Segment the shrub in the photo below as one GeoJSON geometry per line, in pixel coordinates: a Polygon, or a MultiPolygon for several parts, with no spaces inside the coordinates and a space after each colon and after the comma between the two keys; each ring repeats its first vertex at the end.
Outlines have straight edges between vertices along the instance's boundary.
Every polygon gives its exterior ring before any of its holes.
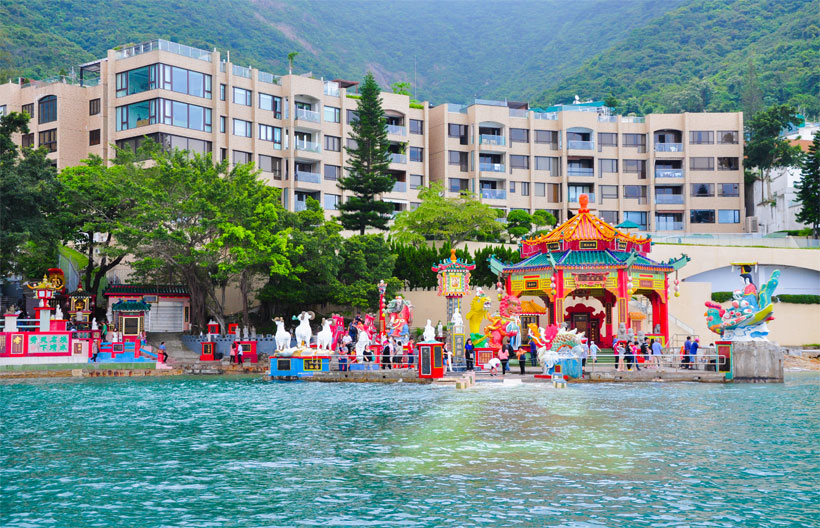
{"type": "Polygon", "coordinates": [[[732,299],[732,292],[718,291],[720,292],[712,292],[711,297],[712,301],[720,303],[725,302],[732,299]]]}
{"type": "Polygon", "coordinates": [[[820,304],[820,295],[798,294],[781,294],[773,297],[777,302],[799,304],[820,304]]]}

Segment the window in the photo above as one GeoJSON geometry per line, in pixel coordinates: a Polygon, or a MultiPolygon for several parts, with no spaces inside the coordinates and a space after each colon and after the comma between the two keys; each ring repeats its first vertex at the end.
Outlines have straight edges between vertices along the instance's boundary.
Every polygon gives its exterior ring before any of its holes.
{"type": "MultiPolygon", "coordinates": [[[[22,112],[28,114],[30,119],[34,117],[34,104],[30,103],[22,106],[22,112]]],[[[2,105],[0,108],[0,116],[5,115],[6,106],[2,105]]]]}
{"type": "Polygon", "coordinates": [[[220,148],[220,162],[225,161],[227,158],[227,149],[225,148],[220,148]]]}
{"type": "Polygon", "coordinates": [[[468,152],[452,151],[448,151],[448,165],[459,165],[462,172],[467,172],[468,168],[467,169],[468,152]]]}
{"type": "Polygon", "coordinates": [[[324,135],[325,151],[341,152],[341,138],[334,136],[327,135],[325,137],[324,135]]]}
{"type": "Polygon", "coordinates": [[[101,141],[101,129],[89,130],[89,145],[91,146],[95,145],[99,145],[101,141]]]}
{"type": "Polygon", "coordinates": [[[346,141],[346,148],[349,149],[354,150],[358,148],[358,144],[356,140],[351,138],[347,138],[346,141]]]}
{"type": "Polygon", "coordinates": [[[715,215],[714,210],[710,210],[692,209],[690,212],[690,223],[696,224],[711,223],[715,223],[715,215]]]}
{"type": "Polygon", "coordinates": [[[324,196],[324,210],[337,210],[339,205],[341,201],[341,196],[334,194],[329,194],[325,193],[324,196]]]}
{"type": "Polygon", "coordinates": [[[534,142],[542,144],[551,144],[552,148],[555,149],[557,148],[559,139],[559,131],[541,130],[535,130],[534,142]]]}
{"type": "Polygon", "coordinates": [[[718,144],[738,144],[738,131],[718,131],[718,144]]]}
{"type": "Polygon", "coordinates": [[[219,129],[220,133],[225,133],[226,129],[226,116],[220,116],[219,121],[220,122],[219,129]]]}
{"type": "Polygon", "coordinates": [[[154,99],[116,108],[116,123],[118,131],[125,130],[155,124],[163,124],[203,131],[210,132],[212,127],[211,116],[211,109],[165,99],[154,99]]]}
{"type": "Polygon", "coordinates": [[[449,191],[459,193],[463,191],[467,191],[469,188],[469,183],[467,179],[459,178],[448,178],[449,187],[449,191]]]}
{"type": "Polygon", "coordinates": [[[599,143],[599,147],[618,147],[617,137],[618,137],[617,133],[598,133],[599,143]]]}
{"type": "Polygon", "coordinates": [[[690,131],[690,143],[695,144],[714,144],[714,132],[710,131],[690,131]]]}
{"type": "Polygon", "coordinates": [[[520,128],[509,128],[510,136],[510,141],[514,142],[529,143],[529,130],[520,128]]]}
{"type": "Polygon", "coordinates": [[[631,221],[639,225],[641,229],[647,229],[647,213],[638,211],[624,211],[624,221],[631,221]]]}
{"type": "Polygon", "coordinates": [[[535,184],[534,182],[534,196],[539,197],[544,197],[546,194],[546,184],[544,183],[540,183],[536,182],[535,184]]]}
{"type": "Polygon", "coordinates": [[[409,119],[409,129],[411,134],[423,135],[423,124],[424,124],[423,120],[409,119]]]}
{"type": "Polygon", "coordinates": [[[510,155],[510,169],[529,169],[529,156],[521,155],[510,155]]]}
{"type": "Polygon", "coordinates": [[[643,185],[625,185],[623,188],[623,197],[626,199],[637,199],[639,203],[646,203],[647,193],[647,186],[643,185]]]}
{"type": "Polygon", "coordinates": [[[718,210],[718,223],[723,224],[735,224],[740,223],[740,210],[718,210]]]}
{"type": "Polygon", "coordinates": [[[39,132],[38,143],[40,147],[45,147],[48,152],[55,152],[57,149],[57,130],[55,129],[39,132]]]}
{"type": "Polygon", "coordinates": [[[577,202],[581,194],[587,194],[589,197],[591,203],[594,203],[595,201],[592,185],[568,185],[568,200],[571,202],[577,202]]]}
{"type": "Polygon", "coordinates": [[[409,210],[411,211],[416,209],[422,204],[419,202],[410,202],[409,206],[409,210]]]}
{"type": "Polygon", "coordinates": [[[646,134],[629,134],[625,133],[623,136],[623,147],[634,147],[638,149],[638,152],[646,152],[646,144],[647,138],[646,134]]]}
{"type": "Polygon", "coordinates": [[[247,152],[240,151],[234,150],[233,153],[233,161],[234,165],[245,164],[252,162],[252,157],[251,153],[247,152]]]}
{"type": "Polygon", "coordinates": [[[618,199],[618,185],[602,185],[599,187],[602,199],[618,199]]]}
{"type": "Polygon", "coordinates": [[[714,183],[692,183],[691,186],[691,196],[696,197],[709,197],[714,196],[714,183]]]}
{"type": "Polygon", "coordinates": [[[424,176],[422,175],[411,174],[409,179],[410,189],[418,189],[424,187],[424,176]]]}
{"type": "MultiPolygon", "coordinates": [[[[561,196],[562,194],[561,190],[562,188],[561,184],[547,184],[547,200],[551,202],[562,202],[561,196]]],[[[558,218],[558,216],[555,217],[558,218]]]]}
{"type": "Polygon", "coordinates": [[[324,167],[324,179],[330,181],[337,181],[341,174],[341,167],[339,166],[326,164],[324,167]]]}
{"type": "Polygon", "coordinates": [[[354,122],[358,121],[358,112],[354,110],[346,110],[346,118],[347,124],[350,124],[354,122]]]}
{"type": "Polygon", "coordinates": [[[56,96],[50,95],[51,96],[46,96],[40,99],[38,107],[38,112],[39,116],[38,123],[42,124],[52,122],[57,120],[57,100],[56,96]]]}
{"type": "Polygon", "coordinates": [[[274,127],[269,125],[259,124],[258,127],[259,128],[258,137],[260,140],[265,141],[274,142],[274,127]]]}
{"type": "Polygon", "coordinates": [[[639,179],[646,179],[646,160],[623,160],[623,173],[635,173],[639,174],[639,179]]]}
{"type": "Polygon", "coordinates": [[[252,92],[238,87],[233,87],[233,97],[232,99],[233,103],[248,106],[252,106],[252,92]]]}
{"type": "Polygon", "coordinates": [[[272,111],[275,119],[281,119],[281,115],[282,101],[281,97],[274,96],[259,92],[259,108],[268,111],[272,111]]]}
{"type": "Polygon", "coordinates": [[[618,159],[600,159],[599,161],[600,173],[601,175],[605,173],[618,173],[618,159]]]}
{"type": "Polygon", "coordinates": [[[410,162],[423,162],[423,148],[419,147],[409,147],[410,162]]]}
{"type": "Polygon", "coordinates": [[[516,186],[516,182],[512,181],[510,181],[508,190],[510,194],[514,194],[516,192],[515,190],[516,186]]]}
{"type": "Polygon", "coordinates": [[[341,116],[340,118],[341,113],[340,108],[329,106],[324,106],[324,122],[341,123],[341,116]]]}
{"type": "Polygon", "coordinates": [[[690,170],[713,171],[714,169],[714,157],[690,157],[690,170]]]}
{"type": "Polygon", "coordinates": [[[233,118],[233,134],[237,136],[244,137],[252,138],[252,124],[251,122],[233,118]]]}
{"type": "Polygon", "coordinates": [[[120,97],[155,89],[161,89],[211,99],[211,91],[212,79],[210,75],[164,64],[153,64],[125,72],[118,73],[116,79],[116,96],[120,97]]]}
{"type": "Polygon", "coordinates": [[[459,138],[467,136],[467,125],[463,125],[450,123],[448,126],[448,137],[452,137],[459,138]]]}
{"type": "Polygon", "coordinates": [[[89,101],[89,115],[96,115],[100,113],[100,100],[101,99],[97,98],[89,101]]]}
{"type": "Polygon", "coordinates": [[[546,171],[550,172],[552,176],[560,176],[560,159],[556,157],[551,157],[535,156],[535,170],[539,170],[546,171]]]}
{"type": "Polygon", "coordinates": [[[717,157],[717,166],[718,170],[739,170],[739,159],[736,157],[717,157]]]}
{"type": "Polygon", "coordinates": [[[281,159],[266,155],[259,154],[259,169],[265,172],[273,173],[275,168],[279,170],[281,166],[281,159]]]}
{"type": "MultiPolygon", "coordinates": [[[[2,117],[6,115],[7,106],[5,105],[0,105],[0,117],[2,117]]],[[[29,106],[27,105],[23,105],[23,112],[26,112],[26,106],[29,106]]],[[[31,113],[29,111],[29,117],[31,117],[31,113]]]]}
{"type": "Polygon", "coordinates": [[[606,222],[612,225],[615,225],[619,223],[618,218],[618,211],[604,211],[599,211],[599,216],[606,222]]]}
{"type": "Polygon", "coordinates": [[[21,146],[24,148],[33,148],[34,146],[34,133],[30,133],[26,134],[23,134],[22,137],[21,146]]]}
{"type": "Polygon", "coordinates": [[[158,65],[155,64],[116,74],[116,97],[120,97],[139,93],[157,88],[157,81],[158,65]]]}
{"type": "Polygon", "coordinates": [[[726,197],[739,197],[739,184],[735,183],[722,183],[718,185],[719,196],[726,197]]]}
{"type": "Polygon", "coordinates": [[[529,182],[521,182],[521,195],[524,196],[529,196],[530,194],[530,186],[529,182]]]}
{"type": "Polygon", "coordinates": [[[220,99],[221,101],[225,101],[226,99],[226,85],[224,84],[220,84],[220,99]]]}

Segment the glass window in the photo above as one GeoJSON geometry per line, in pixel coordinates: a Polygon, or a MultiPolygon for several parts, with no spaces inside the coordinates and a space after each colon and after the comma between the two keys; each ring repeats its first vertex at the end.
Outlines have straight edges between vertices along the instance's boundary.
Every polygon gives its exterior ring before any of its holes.
{"type": "Polygon", "coordinates": [[[183,93],[188,93],[188,79],[187,70],[173,66],[172,71],[172,90],[176,92],[183,93]]]}
{"type": "Polygon", "coordinates": [[[201,73],[193,71],[187,71],[188,75],[188,93],[193,96],[201,97],[205,97],[205,75],[201,73]]]}
{"type": "Polygon", "coordinates": [[[509,184],[509,193],[513,194],[517,191],[515,191],[516,186],[516,182],[512,181],[510,181],[509,184]]]}
{"type": "Polygon", "coordinates": [[[544,197],[546,194],[546,184],[537,182],[535,183],[534,184],[534,196],[539,197],[544,197]]]}
{"type": "Polygon", "coordinates": [[[220,124],[219,129],[220,133],[225,133],[226,129],[226,116],[220,116],[219,120],[220,124]]]}
{"type": "Polygon", "coordinates": [[[341,167],[339,166],[325,164],[324,167],[324,180],[335,181],[339,179],[341,171],[341,167]]]}
{"type": "Polygon", "coordinates": [[[157,108],[159,100],[155,99],[153,100],[143,101],[125,106],[116,107],[116,130],[121,131],[149,125],[157,123],[157,108]]]}
{"type": "Polygon", "coordinates": [[[347,138],[346,141],[346,148],[349,149],[354,150],[358,148],[358,144],[356,140],[351,138],[347,138]]]}
{"type": "Polygon", "coordinates": [[[155,64],[116,74],[116,97],[120,97],[134,94],[158,88],[157,81],[157,77],[160,65],[155,64]]]}
{"type": "Polygon", "coordinates": [[[718,185],[719,195],[725,197],[735,197],[739,196],[739,184],[735,183],[722,183],[718,185]]]}
{"type": "Polygon", "coordinates": [[[248,106],[252,106],[252,92],[238,87],[233,87],[233,103],[248,106]]]}
{"type": "Polygon", "coordinates": [[[258,167],[261,171],[266,172],[273,172],[273,156],[261,155],[260,153],[258,167]]]}
{"type": "Polygon", "coordinates": [[[534,142],[541,144],[551,144],[553,148],[557,148],[558,143],[559,139],[559,131],[543,130],[535,130],[534,142]]]}
{"type": "Polygon", "coordinates": [[[456,165],[460,166],[460,171],[467,172],[468,153],[459,151],[448,151],[448,165],[456,165]]]}
{"type": "MultiPolygon", "coordinates": [[[[22,112],[28,114],[30,119],[34,117],[34,103],[29,103],[31,104],[22,105],[22,112]]],[[[0,116],[5,115],[6,105],[2,105],[0,108],[0,116]]]]}
{"type": "Polygon", "coordinates": [[[101,99],[97,98],[89,101],[89,115],[96,115],[100,113],[100,100],[101,99]]]}
{"type": "Polygon", "coordinates": [[[740,210],[718,210],[718,223],[725,224],[735,224],[740,223],[740,210]]]}
{"type": "Polygon", "coordinates": [[[696,197],[709,197],[714,196],[714,183],[692,183],[691,186],[691,196],[696,197]]]}
{"type": "Polygon", "coordinates": [[[174,101],[172,102],[173,106],[172,115],[172,125],[180,127],[187,128],[189,123],[188,114],[188,106],[184,103],[174,101]]]}
{"type": "Polygon", "coordinates": [[[56,96],[50,95],[44,97],[39,100],[38,111],[38,123],[40,124],[52,122],[57,120],[57,100],[56,96]]]}
{"type": "Polygon", "coordinates": [[[337,210],[339,205],[341,201],[341,196],[339,195],[326,193],[324,196],[324,210],[337,210]]]}
{"type": "Polygon", "coordinates": [[[640,179],[646,179],[646,160],[623,160],[623,173],[635,173],[639,174],[640,179]]]}
{"type": "Polygon", "coordinates": [[[639,211],[624,211],[624,220],[634,222],[640,226],[640,229],[647,229],[647,213],[639,211]]]}
{"type": "Polygon", "coordinates": [[[335,107],[331,106],[324,106],[324,121],[328,122],[337,123],[341,123],[340,112],[341,114],[340,108],[335,107]]]}
{"type": "Polygon", "coordinates": [[[101,131],[100,129],[97,129],[89,131],[89,145],[99,145],[101,141],[101,131]]]}
{"type": "Polygon", "coordinates": [[[560,159],[556,157],[535,156],[535,170],[541,170],[550,172],[552,176],[560,176],[560,159]]]}
{"type": "Polygon", "coordinates": [[[274,127],[269,125],[259,124],[258,127],[259,128],[258,139],[263,141],[267,141],[272,142],[274,137],[274,127]]]}
{"type": "Polygon", "coordinates": [[[458,193],[469,189],[469,182],[467,179],[459,178],[448,178],[449,187],[449,191],[458,193]]]}
{"type": "Polygon", "coordinates": [[[718,144],[738,144],[738,131],[718,131],[718,144]]]}
{"type": "Polygon", "coordinates": [[[625,185],[623,189],[623,197],[627,199],[645,199],[647,196],[647,186],[643,185],[625,185]]]}
{"type": "Polygon", "coordinates": [[[233,134],[237,136],[252,138],[252,124],[251,122],[233,118],[233,134]]]}
{"type": "Polygon", "coordinates": [[[710,210],[692,209],[690,212],[690,223],[696,224],[711,223],[715,223],[715,214],[714,210],[710,210]]]}
{"type": "Polygon", "coordinates": [[[21,146],[23,148],[33,148],[34,146],[34,133],[27,133],[29,134],[24,134],[22,135],[21,146]]]}
{"type": "Polygon", "coordinates": [[[599,187],[602,199],[618,199],[618,185],[602,185],[599,187]]]}
{"type": "Polygon", "coordinates": [[[529,182],[521,182],[521,195],[524,196],[529,196],[530,194],[530,186],[529,182]]]}
{"type": "MultiPolygon", "coordinates": [[[[551,202],[562,202],[561,195],[561,191],[562,187],[561,184],[547,184],[547,200],[551,202]]],[[[555,217],[558,218],[558,216],[555,217]]]]}
{"type": "Polygon", "coordinates": [[[233,161],[234,165],[245,164],[252,162],[252,157],[251,153],[247,152],[240,151],[234,150],[233,153],[233,161]]]}
{"type": "Polygon", "coordinates": [[[529,156],[523,155],[510,155],[510,165],[511,169],[529,169],[529,156]]]}
{"type": "Polygon", "coordinates": [[[195,130],[204,130],[205,125],[204,114],[204,108],[199,106],[193,105],[183,105],[188,107],[189,123],[188,127],[195,130]]]}
{"type": "MultiPolygon", "coordinates": [[[[2,117],[6,115],[7,106],[5,105],[0,105],[0,117],[2,117]]],[[[26,108],[26,107],[30,105],[23,105],[23,112],[26,113],[26,108]]],[[[32,116],[31,112],[27,112],[29,115],[30,118],[32,116]]]]}
{"type": "Polygon", "coordinates": [[[346,110],[346,118],[347,124],[350,124],[354,122],[358,121],[358,112],[354,110],[346,110]]]}
{"type": "Polygon", "coordinates": [[[260,109],[269,111],[273,111],[274,106],[273,99],[272,95],[259,92],[258,94],[259,104],[260,109]]]}
{"type": "Polygon", "coordinates": [[[717,157],[717,166],[718,170],[739,170],[739,157],[717,157]]]}
{"type": "Polygon", "coordinates": [[[336,136],[324,135],[325,143],[325,150],[330,151],[337,152],[341,152],[341,138],[336,136]]]}
{"type": "Polygon", "coordinates": [[[577,202],[581,194],[586,194],[590,197],[590,202],[594,203],[595,201],[592,185],[568,185],[568,200],[571,202],[577,202]]]}
{"type": "Polygon", "coordinates": [[[424,186],[424,176],[422,175],[411,174],[409,179],[410,189],[418,189],[424,186]]]}
{"type": "Polygon", "coordinates": [[[423,148],[419,147],[409,147],[409,157],[411,162],[423,162],[423,148]]]}
{"type": "Polygon", "coordinates": [[[57,130],[55,129],[39,132],[38,145],[45,148],[47,152],[55,152],[57,149],[57,130]]]}
{"type": "Polygon", "coordinates": [[[617,133],[598,133],[599,143],[599,147],[617,147],[618,142],[617,141],[617,137],[618,137],[617,133]]]}
{"type": "Polygon", "coordinates": [[[520,128],[510,128],[510,142],[516,142],[529,143],[529,130],[520,128]]]}
{"type": "Polygon", "coordinates": [[[714,157],[690,157],[690,169],[693,170],[711,171],[714,170],[714,157]]]}
{"type": "Polygon", "coordinates": [[[224,84],[220,84],[220,99],[221,101],[225,101],[226,99],[226,85],[224,84]]]}
{"type": "Polygon", "coordinates": [[[632,134],[625,133],[623,136],[623,147],[636,147],[639,152],[646,152],[646,144],[647,138],[646,134],[632,134]]]}
{"type": "Polygon", "coordinates": [[[612,225],[615,225],[619,223],[618,218],[619,214],[618,211],[604,211],[599,211],[599,216],[606,222],[612,225]]]}
{"type": "Polygon", "coordinates": [[[714,131],[690,131],[690,143],[695,144],[714,144],[714,131]]]}
{"type": "Polygon", "coordinates": [[[607,173],[618,173],[618,159],[599,159],[600,174],[607,173]]]}
{"type": "Polygon", "coordinates": [[[423,135],[423,120],[409,119],[409,125],[410,133],[413,134],[423,135]]]}
{"type": "Polygon", "coordinates": [[[467,133],[467,125],[463,125],[450,123],[448,126],[448,136],[457,138],[466,137],[467,133]]]}

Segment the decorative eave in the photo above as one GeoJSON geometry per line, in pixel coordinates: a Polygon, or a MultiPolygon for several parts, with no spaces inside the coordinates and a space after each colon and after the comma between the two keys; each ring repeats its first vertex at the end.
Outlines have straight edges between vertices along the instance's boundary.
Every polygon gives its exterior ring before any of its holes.
{"type": "Polygon", "coordinates": [[[128,312],[132,313],[137,312],[145,312],[150,311],[151,305],[142,301],[127,300],[129,301],[120,301],[112,305],[111,310],[118,312],[128,312]]]}
{"type": "Polygon", "coordinates": [[[671,266],[673,270],[677,270],[676,271],[686,265],[692,259],[688,255],[682,254],[680,258],[674,260],[670,259],[666,265],[671,266]]]}
{"type": "Polygon", "coordinates": [[[436,272],[465,273],[475,269],[475,263],[467,263],[455,257],[455,249],[451,249],[451,255],[449,259],[442,260],[438,265],[431,266],[432,271],[436,272]]]}

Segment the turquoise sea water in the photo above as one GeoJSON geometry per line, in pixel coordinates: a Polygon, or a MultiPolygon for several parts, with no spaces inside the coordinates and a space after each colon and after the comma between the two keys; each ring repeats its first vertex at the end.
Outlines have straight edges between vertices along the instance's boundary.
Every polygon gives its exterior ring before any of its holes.
{"type": "Polygon", "coordinates": [[[469,391],[405,384],[268,383],[257,380],[189,378],[42,381],[0,384],[0,527],[66,527],[459,526],[672,527],[817,526],[820,518],[820,376],[816,373],[789,374],[785,385],[627,384],[572,385],[564,390],[528,385],[517,387],[483,386],[469,391]]]}

